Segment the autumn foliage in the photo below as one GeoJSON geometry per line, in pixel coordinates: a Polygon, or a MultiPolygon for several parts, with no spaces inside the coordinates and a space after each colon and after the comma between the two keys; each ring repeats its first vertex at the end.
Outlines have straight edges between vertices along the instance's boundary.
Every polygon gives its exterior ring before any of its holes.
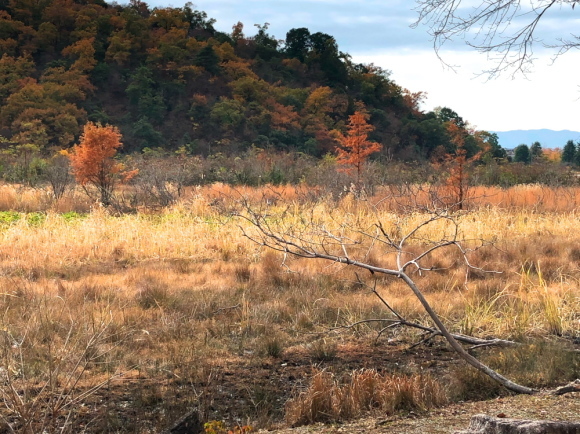
{"type": "Polygon", "coordinates": [[[113,119],[124,135],[124,153],[140,152],[146,148],[161,148],[172,153],[184,145],[192,155],[235,154],[254,145],[265,145],[284,152],[295,151],[318,157],[335,152],[334,129],[343,131],[349,117],[362,100],[372,117],[373,139],[388,148],[387,153],[394,158],[407,161],[428,159],[438,146],[450,149],[443,118],[422,109],[425,92],[407,90],[396,84],[388,71],[372,64],[355,63],[339,49],[337,42],[331,35],[302,28],[289,29],[284,42],[268,32],[268,25],[257,25],[257,34],[251,35],[240,21],[229,32],[214,29],[215,20],[189,2],[180,7],[149,7],[144,1],[110,2],[99,0],[5,0],[0,7],[0,128],[11,141],[31,132],[42,139],[32,142],[44,154],[54,147],[67,149],[78,138],[87,119],[105,124],[113,119]]]}
{"type": "Polygon", "coordinates": [[[74,175],[78,183],[84,186],[92,185],[99,191],[101,203],[106,206],[110,204],[113,190],[115,183],[122,175],[123,165],[117,162],[114,158],[118,150],[122,146],[121,135],[117,127],[107,125],[103,126],[90,122],[85,125],[79,145],[75,146],[69,156],[74,175]]]}
{"type": "MultiPolygon", "coordinates": [[[[473,163],[481,158],[482,153],[481,151],[469,158],[465,143],[466,137],[469,132],[454,121],[450,121],[446,123],[447,131],[450,137],[450,141],[456,148],[454,153],[445,155],[445,161],[448,168],[449,175],[446,181],[447,187],[451,190],[452,200],[456,208],[460,210],[464,208],[466,201],[469,196],[469,187],[470,169],[473,163]]],[[[478,145],[483,146],[482,142],[478,138],[478,134],[471,132],[471,136],[478,140],[478,145]]]]}
{"type": "Polygon", "coordinates": [[[357,111],[349,117],[347,135],[337,133],[337,139],[340,145],[337,149],[338,156],[337,163],[346,167],[342,169],[350,173],[356,170],[357,182],[359,184],[363,166],[370,155],[381,150],[382,146],[378,143],[374,142],[368,140],[368,134],[374,130],[374,127],[368,123],[368,115],[362,111],[357,111]]]}

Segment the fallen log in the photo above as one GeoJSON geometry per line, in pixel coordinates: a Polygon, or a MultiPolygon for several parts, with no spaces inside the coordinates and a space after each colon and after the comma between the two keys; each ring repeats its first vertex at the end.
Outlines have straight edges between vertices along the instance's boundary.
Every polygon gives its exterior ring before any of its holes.
{"type": "Polygon", "coordinates": [[[168,429],[162,432],[161,434],[202,434],[205,432],[204,425],[202,420],[201,415],[198,410],[193,410],[186,414],[177,421],[168,429]]]}
{"type": "Polygon", "coordinates": [[[577,379],[572,382],[564,386],[557,388],[554,392],[553,390],[552,394],[557,395],[563,395],[567,393],[578,392],[580,392],[580,379],[577,379]]]}
{"type": "Polygon", "coordinates": [[[457,434],[580,434],[580,422],[569,422],[538,420],[523,420],[504,418],[491,417],[483,414],[472,416],[468,430],[454,432],[457,434]]]}

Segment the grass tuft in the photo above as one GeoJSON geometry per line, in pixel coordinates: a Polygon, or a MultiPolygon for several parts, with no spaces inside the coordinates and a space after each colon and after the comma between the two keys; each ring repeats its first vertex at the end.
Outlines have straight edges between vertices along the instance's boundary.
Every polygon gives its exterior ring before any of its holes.
{"type": "Polygon", "coordinates": [[[383,375],[374,370],[366,369],[353,372],[342,381],[334,375],[326,371],[319,371],[313,377],[307,390],[299,394],[288,402],[286,406],[286,419],[292,426],[296,426],[321,422],[341,421],[359,417],[368,412],[377,411],[384,415],[391,415],[397,412],[422,411],[434,407],[443,405],[448,401],[443,387],[435,380],[427,375],[398,376],[394,375],[383,375]]]}

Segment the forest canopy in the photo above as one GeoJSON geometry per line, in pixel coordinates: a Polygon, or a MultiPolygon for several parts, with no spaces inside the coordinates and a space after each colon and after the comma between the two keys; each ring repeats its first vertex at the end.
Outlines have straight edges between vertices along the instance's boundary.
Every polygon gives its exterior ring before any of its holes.
{"type": "MultiPolygon", "coordinates": [[[[364,109],[372,129],[368,138],[382,147],[376,156],[412,160],[431,158],[436,150],[452,151],[454,147],[446,126],[452,121],[473,137],[475,133],[458,114],[447,108],[425,113],[421,108],[424,92],[404,89],[391,79],[390,72],[371,64],[355,64],[349,55],[340,51],[332,35],[303,28],[290,29],[283,40],[269,34],[268,23],[256,26],[257,32],[249,37],[242,22],[234,23],[230,34],[214,29],[215,20],[189,3],[182,7],[152,8],[138,0],[123,5],[96,0],[5,0],[0,2],[0,123],[4,146],[33,145],[44,151],[71,147],[79,139],[84,125],[89,121],[117,126],[123,135],[124,153],[157,148],[168,150],[185,149],[189,154],[238,153],[253,146],[320,156],[336,150],[338,134],[346,132],[348,119],[359,109],[364,109]]],[[[476,145],[480,141],[472,140],[471,155],[481,151],[476,145]]]]}

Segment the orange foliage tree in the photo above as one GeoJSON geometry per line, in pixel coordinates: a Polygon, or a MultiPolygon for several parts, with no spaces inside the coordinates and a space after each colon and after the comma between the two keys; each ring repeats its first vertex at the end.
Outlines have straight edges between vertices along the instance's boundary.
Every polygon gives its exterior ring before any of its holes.
{"type": "MultiPolygon", "coordinates": [[[[481,158],[482,151],[469,158],[465,145],[466,136],[471,133],[453,121],[448,121],[446,125],[450,140],[454,144],[456,148],[454,153],[445,155],[445,161],[449,169],[449,176],[446,182],[447,187],[451,190],[451,194],[454,207],[460,210],[464,208],[466,202],[469,197],[469,187],[470,169],[473,163],[481,158]]],[[[483,142],[478,134],[474,133],[472,135],[480,147],[484,146],[483,142]]]]}
{"type": "MultiPolygon", "coordinates": [[[[95,187],[99,193],[101,203],[105,206],[110,205],[115,184],[122,176],[126,178],[135,174],[131,173],[122,173],[124,166],[114,159],[118,150],[122,145],[121,140],[122,136],[117,127],[109,125],[101,125],[90,122],[85,125],[79,144],[74,147],[69,157],[76,181],[83,186],[91,185],[95,187]]],[[[89,195],[89,191],[85,189],[89,195]]]]}
{"type": "Polygon", "coordinates": [[[340,145],[337,149],[338,156],[337,163],[344,166],[351,166],[343,169],[348,173],[352,173],[355,169],[356,173],[357,185],[359,184],[363,166],[370,155],[381,150],[383,145],[368,140],[368,134],[374,130],[374,127],[368,123],[368,114],[362,111],[357,111],[349,117],[346,136],[337,131],[336,137],[340,145]]]}

